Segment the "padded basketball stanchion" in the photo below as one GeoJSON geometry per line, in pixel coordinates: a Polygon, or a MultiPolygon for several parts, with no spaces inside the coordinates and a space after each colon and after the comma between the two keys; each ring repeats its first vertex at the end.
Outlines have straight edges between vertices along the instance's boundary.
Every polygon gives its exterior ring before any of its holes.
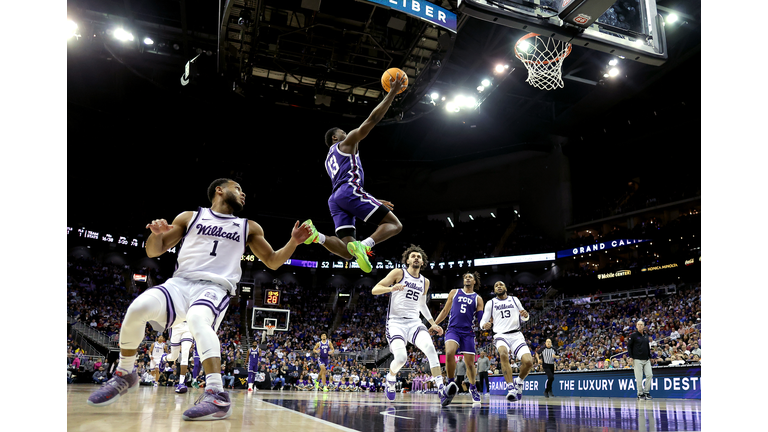
{"type": "Polygon", "coordinates": [[[572,47],[571,43],[551,38],[544,37],[535,33],[529,33],[517,41],[514,48],[516,57],[522,61],[529,73],[526,83],[543,90],[552,90],[565,87],[562,78],[562,62],[571,53],[572,47]]]}

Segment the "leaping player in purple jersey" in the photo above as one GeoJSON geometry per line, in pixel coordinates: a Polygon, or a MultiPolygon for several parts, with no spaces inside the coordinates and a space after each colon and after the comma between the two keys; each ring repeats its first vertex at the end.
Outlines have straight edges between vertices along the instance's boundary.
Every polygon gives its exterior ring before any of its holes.
{"type": "Polygon", "coordinates": [[[448,406],[459,389],[455,381],[456,361],[455,357],[456,353],[463,354],[470,386],[470,393],[474,403],[481,403],[480,394],[476,391],[475,344],[475,336],[473,328],[473,322],[476,318],[478,323],[482,319],[484,308],[484,301],[473,289],[479,288],[480,278],[479,273],[467,271],[463,276],[463,289],[452,289],[445,305],[435,321],[439,325],[446,317],[450,316],[448,326],[445,335],[446,359],[446,371],[448,382],[445,386],[445,397],[441,399],[443,406],[448,406]]]}
{"type": "Polygon", "coordinates": [[[361,269],[367,273],[373,270],[368,257],[373,246],[399,233],[402,229],[402,225],[397,217],[391,212],[394,206],[390,202],[376,199],[363,189],[364,175],[359,154],[359,144],[382,119],[405,81],[405,76],[398,76],[391,82],[390,91],[384,99],[372,112],[360,127],[347,133],[336,126],[325,133],[325,142],[329,149],[325,162],[325,168],[332,182],[332,191],[328,204],[335,226],[335,236],[327,236],[317,231],[310,220],[305,222],[314,232],[305,243],[320,243],[329,251],[347,260],[355,258],[361,269]],[[363,221],[378,224],[377,228],[371,236],[362,241],[356,241],[355,218],[363,221]]]}

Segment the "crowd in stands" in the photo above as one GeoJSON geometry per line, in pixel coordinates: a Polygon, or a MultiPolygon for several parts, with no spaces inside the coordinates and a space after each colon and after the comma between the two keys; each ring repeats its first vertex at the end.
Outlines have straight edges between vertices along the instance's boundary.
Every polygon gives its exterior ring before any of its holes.
{"type": "MultiPolygon", "coordinates": [[[[535,325],[524,329],[531,351],[538,351],[549,336],[563,357],[556,366],[559,371],[593,370],[631,367],[625,354],[626,340],[633,331],[636,319],[643,318],[652,343],[652,365],[684,364],[701,361],[700,313],[701,309],[700,285],[681,284],[675,294],[609,302],[599,302],[557,307],[541,311],[528,308],[538,318],[535,325]]],[[[282,285],[282,308],[291,309],[290,332],[276,332],[265,340],[259,385],[264,388],[298,388],[305,380],[313,383],[319,370],[314,348],[323,332],[333,341],[337,353],[328,371],[335,383],[350,381],[364,384],[367,391],[378,391],[383,378],[377,370],[369,370],[358,355],[386,349],[385,324],[389,295],[373,296],[369,287],[341,287],[357,298],[353,305],[329,308],[338,287],[324,286],[308,288],[296,283],[282,285]],[[338,313],[341,320],[333,326],[338,313]]],[[[125,281],[131,274],[151,271],[101,263],[96,259],[79,258],[68,261],[67,286],[67,312],[69,317],[113,338],[119,334],[121,321],[130,303],[141,292],[125,281]]],[[[463,235],[449,236],[441,221],[430,221],[418,229],[443,234],[424,236],[440,242],[425,245],[440,253],[440,260],[467,258],[488,250],[512,222],[491,218],[477,218],[477,232],[464,221],[463,235]],[[492,226],[495,234],[486,236],[484,226],[492,226]]],[[[222,370],[226,384],[233,385],[234,377],[247,367],[247,350],[238,301],[235,297],[218,331],[222,347],[222,370]]],[[[102,382],[112,374],[115,365],[97,357],[89,357],[70,336],[67,346],[68,381],[87,373],[88,382],[102,382]]],[[[429,365],[423,354],[409,343],[407,361],[401,378],[401,388],[428,390],[429,365]]],[[[507,240],[503,253],[529,252],[539,238],[517,220],[514,235],[507,240]]],[[[543,282],[533,284],[513,285],[507,289],[527,306],[546,295],[548,284],[543,282]]],[[[148,324],[144,342],[139,349],[137,368],[143,378],[150,362],[149,351],[158,334],[148,324]]],[[[492,344],[493,335],[487,331],[477,332],[477,347],[487,349],[491,363],[491,373],[500,373],[499,359],[492,344]]],[[[700,229],[699,215],[685,215],[664,228],[676,232],[700,229]]],[[[172,385],[180,380],[204,385],[204,375],[179,377],[171,367],[162,374],[163,384],[172,385]]],[[[487,301],[492,295],[491,281],[483,281],[484,285],[477,290],[487,301]]],[[[444,337],[434,335],[433,340],[439,352],[444,350],[444,337]]],[[[534,371],[542,371],[540,358],[535,360],[534,371]]],[[[443,305],[431,304],[434,317],[443,305]]],[[[400,261],[400,246],[391,258],[400,261]]],[[[416,242],[414,238],[404,238],[402,243],[416,242]]],[[[154,275],[156,281],[163,281],[162,275],[154,275]]],[[[255,336],[260,343],[261,334],[256,332],[255,336]]]]}

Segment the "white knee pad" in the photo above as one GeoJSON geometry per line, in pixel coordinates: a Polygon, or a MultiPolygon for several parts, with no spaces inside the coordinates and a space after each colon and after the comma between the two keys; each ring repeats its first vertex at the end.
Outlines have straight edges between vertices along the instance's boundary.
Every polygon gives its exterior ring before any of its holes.
{"type": "Polygon", "coordinates": [[[180,364],[186,367],[189,363],[189,354],[192,346],[192,342],[190,341],[184,341],[182,342],[181,343],[181,355],[180,364]]]}
{"type": "Polygon", "coordinates": [[[415,340],[415,344],[426,356],[429,362],[431,368],[440,367],[439,359],[435,349],[431,338],[427,332],[421,331],[417,336],[415,340]]]}
{"type": "Polygon", "coordinates": [[[197,350],[199,354],[201,363],[209,358],[221,357],[220,343],[217,335],[213,328],[214,316],[210,308],[206,306],[194,305],[189,308],[186,319],[190,331],[197,344],[197,350]]]}
{"type": "Polygon", "coordinates": [[[407,360],[407,352],[404,340],[398,339],[394,339],[390,344],[390,351],[394,354],[394,359],[390,365],[390,369],[393,374],[397,374],[397,373],[405,364],[407,360]]]}
{"type": "Polygon", "coordinates": [[[130,350],[138,348],[144,337],[147,322],[152,321],[163,323],[167,322],[166,303],[166,299],[163,293],[157,289],[148,289],[134,300],[129,307],[123,320],[120,331],[119,344],[120,348],[130,350]]]}

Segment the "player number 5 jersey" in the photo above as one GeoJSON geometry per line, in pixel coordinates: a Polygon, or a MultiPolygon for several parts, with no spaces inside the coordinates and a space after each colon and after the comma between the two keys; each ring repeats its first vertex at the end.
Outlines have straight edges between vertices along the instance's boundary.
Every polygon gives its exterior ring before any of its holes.
{"type": "Polygon", "coordinates": [[[245,249],[248,233],[248,220],[230,215],[215,214],[210,208],[199,208],[193,215],[192,220],[187,229],[177,261],[178,267],[173,276],[194,280],[209,280],[226,288],[231,294],[235,293],[236,285],[239,281],[242,273],[241,266],[241,258],[245,249]]]}

